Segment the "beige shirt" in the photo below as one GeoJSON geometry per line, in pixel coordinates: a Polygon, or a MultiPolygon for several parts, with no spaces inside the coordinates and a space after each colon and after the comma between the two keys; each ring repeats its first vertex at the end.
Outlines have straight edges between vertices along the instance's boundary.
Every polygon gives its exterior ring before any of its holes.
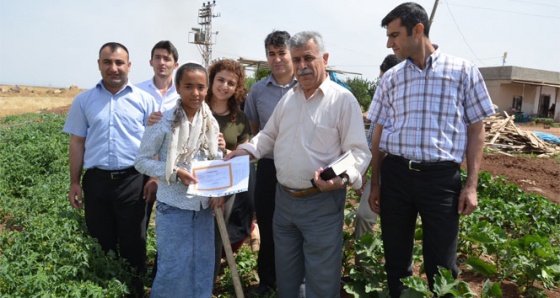
{"type": "Polygon", "coordinates": [[[355,189],[360,188],[362,183],[362,175],[366,170],[371,158],[371,154],[365,136],[361,110],[355,97],[346,89],[327,78],[309,99],[305,98],[303,91],[298,84],[284,96],[278,104],[266,125],[249,143],[238,146],[239,149],[245,149],[255,157],[260,158],[273,150],[278,182],[290,188],[299,189],[312,187],[311,180],[316,170],[329,164],[346,151],[351,150],[356,162],[353,168],[347,171],[350,182],[355,189]]]}

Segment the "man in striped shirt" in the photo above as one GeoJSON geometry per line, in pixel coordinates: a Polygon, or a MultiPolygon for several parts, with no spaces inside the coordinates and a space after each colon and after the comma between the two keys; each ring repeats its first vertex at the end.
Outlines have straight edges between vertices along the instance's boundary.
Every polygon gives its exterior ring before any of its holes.
{"type": "Polygon", "coordinates": [[[404,287],[399,279],[412,275],[412,256],[417,215],[421,215],[423,230],[423,247],[424,267],[431,287],[439,266],[450,269],[457,278],[456,256],[459,221],[459,216],[471,214],[477,206],[477,181],[484,143],[484,128],[482,120],[495,112],[481,74],[471,62],[442,53],[429,39],[429,21],[425,10],[418,4],[410,2],[397,6],[382,21],[382,27],[387,28],[387,48],[392,48],[397,57],[406,61],[390,69],[381,80],[374,96],[368,115],[375,127],[372,137],[373,166],[369,201],[371,209],[382,217],[381,227],[386,261],[385,265],[391,297],[399,297],[404,287]],[[466,156],[468,173],[465,186],[461,189],[460,164],[466,156]]]}

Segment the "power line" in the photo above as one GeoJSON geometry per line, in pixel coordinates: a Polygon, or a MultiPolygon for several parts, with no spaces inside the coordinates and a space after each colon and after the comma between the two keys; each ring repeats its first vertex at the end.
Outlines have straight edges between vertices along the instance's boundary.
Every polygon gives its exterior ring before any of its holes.
{"type": "Polygon", "coordinates": [[[550,4],[546,3],[539,3],[530,1],[516,0],[509,0],[512,1],[524,3],[528,3],[527,4],[543,6],[551,7],[560,8],[560,6],[558,5],[550,4]]]}
{"type": "Polygon", "coordinates": [[[480,59],[478,57],[467,41],[459,26],[458,25],[456,20],[449,6],[449,5],[448,1],[445,1],[446,5],[454,23],[456,26],[464,42],[467,46],[470,51],[476,59],[477,60],[482,64],[484,65],[484,62],[480,59]]]}
{"type": "Polygon", "coordinates": [[[469,5],[457,4],[451,3],[450,5],[446,0],[446,3],[449,7],[449,5],[479,9],[488,11],[489,10],[506,13],[507,13],[530,16],[543,18],[547,18],[560,19],[560,16],[556,15],[557,16],[550,16],[534,14],[520,12],[514,11],[505,10],[492,8],[484,7],[473,6],[469,5]]]}

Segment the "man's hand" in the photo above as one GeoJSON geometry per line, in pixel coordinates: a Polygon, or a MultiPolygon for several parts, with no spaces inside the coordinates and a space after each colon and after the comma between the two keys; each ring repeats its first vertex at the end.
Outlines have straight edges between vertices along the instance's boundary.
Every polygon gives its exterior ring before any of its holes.
{"type": "Polygon", "coordinates": [[[224,159],[226,161],[238,156],[250,155],[249,152],[243,149],[237,149],[233,151],[232,151],[225,156],[224,159]]]}
{"type": "Polygon", "coordinates": [[[381,200],[380,191],[380,186],[378,185],[372,185],[371,188],[368,200],[369,205],[371,210],[375,213],[379,215],[380,213],[380,204],[381,200]]]}
{"type": "Polygon", "coordinates": [[[465,187],[461,192],[459,199],[458,208],[458,214],[467,215],[469,215],[473,213],[478,204],[478,202],[476,188],[470,187],[465,187]]]}
{"type": "Polygon", "coordinates": [[[161,120],[163,115],[161,111],[156,111],[152,113],[151,113],[148,118],[147,123],[148,126],[154,125],[155,124],[161,120]]]}
{"type": "Polygon", "coordinates": [[[82,196],[82,189],[80,184],[72,184],[71,183],[68,197],[70,202],[71,206],[78,210],[82,208],[83,197],[82,196]]]}
{"type": "Polygon", "coordinates": [[[155,201],[156,199],[156,195],[158,187],[158,179],[153,177],[150,177],[150,178],[146,183],[144,186],[143,198],[147,204],[155,201]]]}
{"type": "Polygon", "coordinates": [[[344,188],[347,186],[346,185],[342,179],[342,178],[338,176],[332,179],[328,180],[323,180],[320,175],[320,174],[323,170],[323,168],[319,168],[314,174],[314,181],[316,186],[320,191],[325,192],[338,189],[344,188]]]}

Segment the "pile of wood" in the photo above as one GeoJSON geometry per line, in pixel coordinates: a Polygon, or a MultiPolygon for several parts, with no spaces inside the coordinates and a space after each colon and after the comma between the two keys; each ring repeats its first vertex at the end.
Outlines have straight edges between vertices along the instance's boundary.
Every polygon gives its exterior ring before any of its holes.
{"type": "Polygon", "coordinates": [[[533,132],[520,130],[514,123],[514,115],[509,115],[504,111],[505,117],[500,114],[496,114],[487,118],[484,120],[486,135],[486,139],[485,144],[486,148],[490,148],[505,153],[515,153],[536,154],[543,157],[552,156],[560,153],[560,146],[545,142],[537,137],[533,132]]]}

